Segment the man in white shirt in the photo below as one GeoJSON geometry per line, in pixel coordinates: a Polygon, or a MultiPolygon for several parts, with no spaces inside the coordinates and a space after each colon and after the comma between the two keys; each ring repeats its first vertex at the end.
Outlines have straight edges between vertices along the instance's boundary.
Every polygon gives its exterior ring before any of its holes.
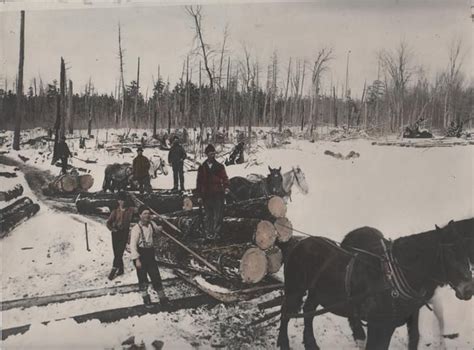
{"type": "Polygon", "coordinates": [[[142,293],[144,304],[151,307],[151,299],[147,289],[147,274],[150,278],[153,286],[159,297],[161,304],[166,305],[169,301],[164,292],[161,277],[155,257],[155,252],[153,242],[153,235],[162,229],[151,220],[151,214],[149,208],[142,204],[138,211],[140,218],[139,223],[132,228],[130,235],[130,243],[131,257],[136,268],[140,290],[142,293]]]}

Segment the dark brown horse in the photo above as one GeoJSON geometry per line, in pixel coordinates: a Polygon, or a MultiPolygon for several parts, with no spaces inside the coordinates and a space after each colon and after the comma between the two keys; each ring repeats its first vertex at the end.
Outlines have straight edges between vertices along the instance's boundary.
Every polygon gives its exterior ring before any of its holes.
{"type": "MultiPolygon", "coordinates": [[[[388,243],[381,232],[373,228],[367,227],[354,230],[347,234],[341,244],[342,248],[358,253],[365,254],[373,254],[381,258],[383,255],[381,241],[383,239],[386,245],[388,243]]],[[[451,221],[445,229],[458,232],[463,236],[468,252],[468,256],[470,264],[474,264],[474,218],[455,222],[451,221]]],[[[417,349],[420,335],[418,326],[419,312],[419,308],[407,319],[408,337],[408,349],[417,349]]],[[[349,317],[349,323],[352,330],[354,339],[359,344],[361,344],[367,339],[363,328],[361,320],[355,315],[349,317]]],[[[461,300],[463,295],[472,295],[474,288],[474,283],[466,281],[465,283],[461,283],[456,289],[456,296],[461,300]]],[[[440,317],[437,311],[433,305],[436,317],[440,317]]],[[[442,320],[437,320],[442,324],[442,320]]]]}
{"type": "MultiPolygon", "coordinates": [[[[313,333],[313,318],[318,305],[325,307],[328,312],[355,320],[366,320],[368,325],[367,350],[388,349],[394,329],[407,323],[414,314],[418,310],[430,299],[438,286],[449,284],[455,289],[458,298],[468,300],[473,292],[464,286],[472,282],[469,258],[469,249],[466,245],[464,236],[449,225],[444,228],[396,239],[393,243],[382,239],[380,248],[382,259],[377,254],[357,253],[343,249],[331,240],[321,237],[309,237],[296,244],[289,254],[285,266],[285,296],[281,311],[282,316],[277,345],[284,349],[289,349],[288,326],[291,317],[304,317],[304,326],[303,342],[306,349],[319,349],[313,333]],[[307,298],[303,308],[304,314],[298,314],[302,303],[302,298],[307,292],[307,298]]],[[[358,230],[376,230],[367,227],[358,230]]]]}
{"type": "Polygon", "coordinates": [[[281,168],[274,168],[268,167],[270,172],[265,179],[254,182],[250,181],[246,178],[237,176],[230,179],[229,182],[230,195],[228,197],[229,202],[247,200],[253,198],[267,197],[273,195],[284,196],[283,185],[283,180],[281,172],[281,168]]]}

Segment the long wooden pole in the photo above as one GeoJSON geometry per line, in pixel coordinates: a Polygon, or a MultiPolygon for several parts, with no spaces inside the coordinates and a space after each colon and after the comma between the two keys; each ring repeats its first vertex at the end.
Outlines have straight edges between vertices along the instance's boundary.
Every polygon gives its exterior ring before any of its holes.
{"type": "MultiPolygon", "coordinates": [[[[222,275],[221,271],[220,271],[214,266],[198,254],[189,248],[177,239],[170,234],[163,230],[162,229],[162,233],[164,234],[173,241],[203,263],[213,271],[221,275],[222,275]]],[[[151,212],[157,216],[161,220],[177,232],[182,233],[182,231],[164,217],[156,212],[151,208],[147,206],[151,212]]],[[[140,201],[132,192],[130,194],[134,200],[141,205],[147,205],[140,201]]]]}

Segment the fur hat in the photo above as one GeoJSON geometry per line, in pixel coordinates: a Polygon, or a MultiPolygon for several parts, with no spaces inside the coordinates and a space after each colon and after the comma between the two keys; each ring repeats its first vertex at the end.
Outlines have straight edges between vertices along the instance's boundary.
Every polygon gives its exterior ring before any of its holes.
{"type": "Polygon", "coordinates": [[[149,207],[145,205],[141,205],[138,209],[138,214],[141,215],[145,210],[149,210],[149,207]]]}
{"type": "Polygon", "coordinates": [[[128,198],[127,193],[123,191],[122,191],[118,193],[117,196],[117,200],[119,200],[126,201],[128,198]]]}
{"type": "Polygon", "coordinates": [[[209,144],[205,149],[205,153],[206,155],[211,152],[216,152],[215,147],[211,144],[209,144]]]}

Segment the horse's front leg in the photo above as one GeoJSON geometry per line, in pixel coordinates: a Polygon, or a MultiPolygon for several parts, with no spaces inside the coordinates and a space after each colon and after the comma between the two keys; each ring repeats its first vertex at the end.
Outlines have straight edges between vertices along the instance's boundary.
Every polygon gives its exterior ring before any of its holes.
{"type": "Polygon", "coordinates": [[[417,310],[408,318],[407,322],[408,338],[408,349],[411,350],[417,350],[420,336],[419,329],[419,310],[417,310]]]}
{"type": "Polygon", "coordinates": [[[367,341],[366,350],[388,350],[392,335],[396,327],[389,325],[380,325],[376,323],[368,323],[368,336],[367,341]]]}
{"type": "Polygon", "coordinates": [[[291,292],[285,291],[284,301],[283,301],[281,309],[281,318],[278,338],[277,342],[277,346],[281,349],[286,350],[290,349],[289,343],[288,332],[288,327],[289,319],[287,316],[288,313],[295,313],[299,311],[304,293],[306,291],[295,291],[291,292]]]}
{"type": "Polygon", "coordinates": [[[350,327],[353,333],[353,337],[359,349],[363,350],[364,348],[365,350],[366,340],[366,335],[364,330],[362,324],[361,320],[357,317],[356,316],[352,316],[348,318],[348,319],[350,327]]]}
{"type": "MultiPolygon", "coordinates": [[[[319,347],[314,336],[313,323],[314,316],[304,317],[304,325],[303,342],[306,350],[319,350],[319,347]]],[[[304,313],[316,310],[318,303],[315,296],[315,292],[310,291],[303,308],[304,313]]]]}

